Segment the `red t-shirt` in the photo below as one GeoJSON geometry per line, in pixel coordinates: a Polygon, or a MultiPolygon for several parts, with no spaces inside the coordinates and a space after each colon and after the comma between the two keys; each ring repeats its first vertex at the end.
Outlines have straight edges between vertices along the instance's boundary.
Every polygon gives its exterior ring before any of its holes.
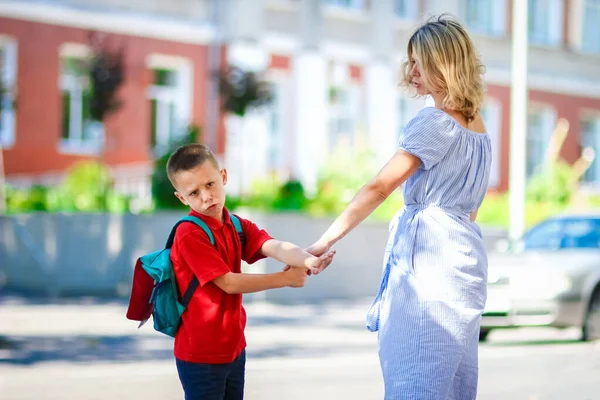
{"type": "Polygon", "coordinates": [[[180,295],[182,296],[195,274],[200,283],[182,316],[182,322],[175,336],[174,354],[177,359],[190,362],[219,364],[232,362],[246,347],[244,332],[246,321],[246,314],[242,304],[242,294],[227,294],[211,281],[229,272],[241,273],[241,260],[253,263],[265,257],[260,253],[261,246],[271,238],[266,231],[260,229],[251,221],[239,218],[246,238],[246,244],[242,254],[241,241],[230,219],[228,210],[223,210],[223,225],[216,219],[192,211],[188,214],[202,219],[212,231],[217,246],[212,245],[206,233],[194,223],[183,223],[178,227],[170,255],[180,295]]]}

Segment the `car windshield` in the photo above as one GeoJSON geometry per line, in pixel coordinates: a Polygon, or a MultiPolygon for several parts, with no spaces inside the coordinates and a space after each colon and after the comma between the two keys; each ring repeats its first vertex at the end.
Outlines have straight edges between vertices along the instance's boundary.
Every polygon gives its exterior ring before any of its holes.
{"type": "Polygon", "coordinates": [[[584,248],[600,248],[600,220],[588,218],[566,218],[564,219],[554,219],[545,221],[537,225],[533,228],[524,236],[523,245],[524,249],[561,249],[584,248]]]}

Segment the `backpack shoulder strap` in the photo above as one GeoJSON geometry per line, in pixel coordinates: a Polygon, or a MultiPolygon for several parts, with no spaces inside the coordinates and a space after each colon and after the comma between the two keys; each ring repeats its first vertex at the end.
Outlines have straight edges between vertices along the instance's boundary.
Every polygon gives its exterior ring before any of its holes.
{"type": "Polygon", "coordinates": [[[242,248],[244,248],[246,241],[246,237],[241,225],[241,223],[239,219],[236,215],[231,213],[230,218],[240,238],[240,243],[241,241],[242,248]]]}
{"type": "MultiPolygon", "coordinates": [[[[184,222],[191,222],[195,224],[201,228],[207,235],[212,245],[215,246],[215,240],[211,230],[206,223],[199,218],[192,216],[184,216],[178,221],[172,229],[166,244],[165,248],[170,249],[173,244],[177,227],[184,222]]],[[[181,302],[184,308],[188,305],[195,291],[199,285],[199,281],[195,274],[194,274],[191,281],[189,285],[185,291],[183,296],[181,302]]]]}
{"type": "Polygon", "coordinates": [[[205,231],[213,247],[215,244],[215,240],[211,230],[206,223],[199,218],[192,216],[185,216],[180,219],[171,230],[169,237],[165,246],[166,249],[170,249],[172,246],[174,241],[176,230],[179,225],[184,222],[191,222],[195,224],[205,231]]]}

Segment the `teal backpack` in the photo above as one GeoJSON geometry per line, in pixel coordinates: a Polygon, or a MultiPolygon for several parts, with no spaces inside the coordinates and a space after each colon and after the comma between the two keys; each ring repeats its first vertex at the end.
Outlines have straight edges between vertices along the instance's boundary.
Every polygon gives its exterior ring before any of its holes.
{"type": "MultiPolygon", "coordinates": [[[[209,227],[199,218],[192,216],[185,216],[178,221],[172,229],[164,249],[147,254],[138,259],[135,266],[130,300],[127,315],[128,319],[142,322],[137,327],[143,326],[152,314],[154,324],[154,329],[169,336],[174,337],[181,321],[181,317],[199,284],[198,278],[194,275],[190,284],[184,292],[183,298],[180,297],[170,257],[170,250],[174,241],[177,227],[182,223],[189,222],[196,224],[207,234],[212,245],[215,246],[215,239],[209,227]]],[[[230,213],[230,217],[240,238],[242,249],[245,244],[245,236],[238,217],[230,213]]]]}

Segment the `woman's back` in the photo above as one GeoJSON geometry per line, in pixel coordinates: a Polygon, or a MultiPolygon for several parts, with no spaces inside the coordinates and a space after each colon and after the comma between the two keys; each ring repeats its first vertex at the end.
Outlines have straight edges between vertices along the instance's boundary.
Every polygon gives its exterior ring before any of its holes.
{"type": "Polygon", "coordinates": [[[405,130],[401,148],[419,157],[422,161],[422,166],[404,183],[404,199],[406,204],[434,205],[470,214],[480,206],[487,191],[491,162],[491,143],[487,133],[479,133],[466,128],[444,111],[434,107],[427,107],[420,111],[414,119],[410,121],[405,130]]]}

